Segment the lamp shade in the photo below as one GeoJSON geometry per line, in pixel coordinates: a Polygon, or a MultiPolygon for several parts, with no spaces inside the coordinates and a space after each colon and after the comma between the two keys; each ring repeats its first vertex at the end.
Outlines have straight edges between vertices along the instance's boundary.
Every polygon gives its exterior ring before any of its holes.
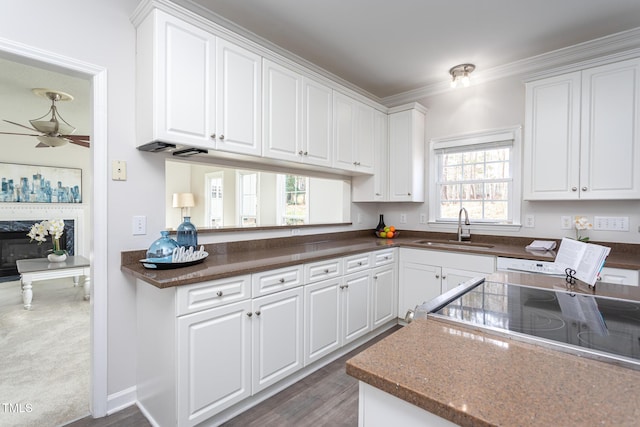
{"type": "Polygon", "coordinates": [[[195,206],[194,199],[194,195],[191,193],[173,193],[173,207],[176,208],[192,207],[195,206]]]}

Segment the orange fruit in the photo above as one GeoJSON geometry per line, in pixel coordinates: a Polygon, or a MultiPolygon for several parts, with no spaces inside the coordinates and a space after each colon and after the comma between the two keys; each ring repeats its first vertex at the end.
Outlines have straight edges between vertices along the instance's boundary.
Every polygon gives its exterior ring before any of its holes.
{"type": "Polygon", "coordinates": [[[396,228],[394,226],[390,226],[389,229],[389,231],[394,232],[396,231],[396,228]]]}
{"type": "Polygon", "coordinates": [[[386,233],[386,237],[389,238],[393,238],[394,234],[392,231],[390,231],[386,233]]]}

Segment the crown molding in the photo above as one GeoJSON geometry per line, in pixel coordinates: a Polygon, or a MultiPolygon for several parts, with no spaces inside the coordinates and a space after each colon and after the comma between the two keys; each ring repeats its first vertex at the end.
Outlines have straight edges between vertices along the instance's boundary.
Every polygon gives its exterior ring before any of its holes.
{"type": "MultiPolygon", "coordinates": [[[[473,84],[480,84],[511,76],[522,76],[524,81],[540,78],[632,58],[640,56],[640,27],[556,50],[475,73],[473,77],[473,84]]],[[[440,94],[451,91],[449,78],[447,80],[435,83],[413,90],[382,98],[381,102],[388,107],[415,101],[423,98],[440,94]]]]}

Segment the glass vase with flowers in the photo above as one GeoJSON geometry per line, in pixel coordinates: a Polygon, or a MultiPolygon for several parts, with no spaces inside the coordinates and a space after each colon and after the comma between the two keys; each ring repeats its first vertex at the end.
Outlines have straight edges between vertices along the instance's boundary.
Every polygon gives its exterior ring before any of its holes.
{"type": "Polygon", "coordinates": [[[49,261],[54,262],[61,262],[66,260],[67,254],[66,250],[62,249],[60,243],[60,239],[64,232],[64,221],[61,219],[55,219],[51,220],[45,220],[39,223],[35,223],[30,229],[29,233],[26,235],[30,238],[30,242],[36,241],[39,245],[46,241],[47,236],[51,236],[53,245],[52,253],[48,256],[49,261]]]}

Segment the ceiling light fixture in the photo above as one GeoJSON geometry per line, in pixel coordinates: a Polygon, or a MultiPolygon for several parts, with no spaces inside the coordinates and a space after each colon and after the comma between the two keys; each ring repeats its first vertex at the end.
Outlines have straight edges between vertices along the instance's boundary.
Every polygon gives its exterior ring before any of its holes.
{"type": "Polygon", "coordinates": [[[466,63],[468,64],[462,64],[452,67],[449,71],[450,75],[452,76],[451,87],[454,88],[461,86],[464,87],[468,87],[470,84],[470,73],[475,70],[475,65],[466,63]]]}

